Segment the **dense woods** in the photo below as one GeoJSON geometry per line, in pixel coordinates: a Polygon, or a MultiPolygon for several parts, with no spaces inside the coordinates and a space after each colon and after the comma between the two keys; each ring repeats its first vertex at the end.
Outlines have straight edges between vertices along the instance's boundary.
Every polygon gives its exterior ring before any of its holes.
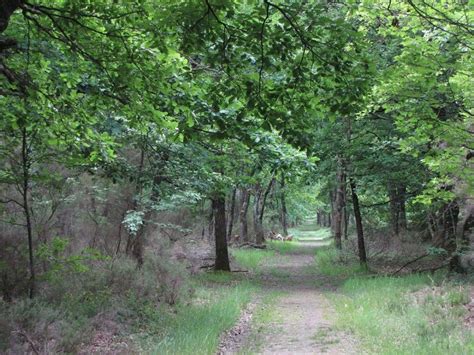
{"type": "Polygon", "coordinates": [[[0,296],[0,352],[21,353],[91,352],[87,343],[99,315],[141,329],[155,311],[158,315],[195,297],[194,275],[206,270],[241,271],[230,249],[264,249],[270,239],[296,240],[293,229],[314,218],[319,229],[329,228],[335,251],[334,265],[344,259],[357,260],[363,272],[396,274],[440,270],[466,278],[474,266],[472,243],[474,224],[474,63],[473,56],[474,12],[469,1],[310,1],[162,0],[158,1],[6,0],[0,1],[0,296]]]}

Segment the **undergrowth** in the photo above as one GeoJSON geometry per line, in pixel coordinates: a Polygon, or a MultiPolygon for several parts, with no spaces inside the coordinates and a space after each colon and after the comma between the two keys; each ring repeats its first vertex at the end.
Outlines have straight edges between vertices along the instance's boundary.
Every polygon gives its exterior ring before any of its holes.
{"type": "Polygon", "coordinates": [[[267,245],[270,250],[274,250],[280,254],[287,254],[292,252],[296,249],[298,245],[297,241],[283,241],[271,240],[266,242],[267,245]]]}
{"type": "Polygon", "coordinates": [[[0,301],[0,352],[21,353],[25,351],[44,353],[74,353],[88,344],[96,331],[108,331],[104,327],[112,328],[117,335],[129,333],[129,325],[141,317],[143,311],[139,306],[144,305],[155,308],[165,305],[170,306],[189,298],[190,285],[180,266],[162,261],[159,255],[148,255],[141,269],[137,269],[136,262],[124,256],[115,260],[106,258],[81,264],[81,268],[58,267],[44,279],[38,294],[33,300],[23,298],[10,303],[0,301]]]}
{"type": "Polygon", "coordinates": [[[343,290],[346,295],[336,298],[336,307],[339,315],[338,324],[343,328],[351,331],[362,340],[364,346],[371,354],[474,354],[474,338],[471,332],[464,328],[462,321],[466,311],[464,304],[470,301],[466,286],[440,281],[444,278],[440,274],[434,279],[426,275],[410,275],[402,277],[380,277],[371,279],[356,277],[345,282],[343,290]]]}
{"type": "Polygon", "coordinates": [[[366,272],[365,268],[361,267],[353,255],[344,253],[338,250],[332,245],[330,245],[321,247],[316,250],[315,262],[318,272],[319,272],[327,276],[347,277],[366,272]]]}
{"type": "Polygon", "coordinates": [[[260,249],[233,249],[231,252],[234,257],[239,265],[249,270],[256,271],[261,264],[266,260],[274,256],[275,252],[270,250],[260,249]]]}
{"type": "Polygon", "coordinates": [[[339,328],[352,333],[360,340],[362,348],[370,354],[474,354],[474,335],[462,325],[466,311],[465,304],[470,302],[469,285],[466,281],[448,279],[446,274],[438,273],[434,275],[422,274],[414,274],[398,277],[367,275],[354,258],[338,251],[332,245],[316,251],[316,261],[318,271],[326,275],[345,279],[341,290],[342,294],[331,296],[335,304],[338,316],[337,323],[339,328]]]}
{"type": "Polygon", "coordinates": [[[217,288],[213,288],[202,286],[198,288],[192,302],[178,305],[173,312],[164,312],[155,308],[144,320],[148,327],[155,327],[161,331],[154,337],[152,332],[147,331],[143,344],[143,349],[146,353],[163,354],[195,354],[198,348],[200,354],[214,354],[217,348],[221,334],[232,327],[238,319],[242,309],[250,300],[252,295],[258,289],[250,283],[244,281],[232,287],[222,285],[217,288]]]}
{"type": "MultiPolygon", "coordinates": [[[[2,350],[6,350],[11,342],[12,333],[20,339],[14,341],[20,347],[8,349],[14,353],[21,353],[25,349],[22,344],[27,337],[39,353],[73,353],[86,349],[96,331],[114,331],[114,338],[128,343],[127,351],[142,353],[177,354],[195,354],[198,348],[200,354],[215,354],[221,334],[235,324],[243,307],[248,303],[257,288],[241,274],[211,272],[197,275],[184,284],[177,286],[177,279],[165,274],[170,272],[154,263],[149,259],[141,270],[137,270],[134,262],[127,259],[115,261],[113,267],[105,264],[84,275],[84,283],[81,275],[70,275],[71,279],[58,276],[54,289],[44,290],[42,294],[33,300],[25,299],[10,305],[0,301],[0,345],[2,350]],[[59,296],[57,292],[64,289],[64,294],[59,296]],[[160,272],[160,279],[156,278],[160,272]]],[[[107,353],[116,349],[99,349],[107,353]]]]}

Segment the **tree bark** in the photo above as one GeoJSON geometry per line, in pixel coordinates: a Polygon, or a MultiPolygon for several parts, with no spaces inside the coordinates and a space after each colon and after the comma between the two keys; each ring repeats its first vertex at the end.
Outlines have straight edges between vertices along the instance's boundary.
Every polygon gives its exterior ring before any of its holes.
{"type": "Polygon", "coordinates": [[[227,237],[229,241],[232,235],[234,220],[235,211],[236,193],[237,189],[235,188],[234,187],[232,194],[229,212],[229,220],[227,232],[227,237]]]}
{"type": "Polygon", "coordinates": [[[390,201],[390,222],[391,228],[394,234],[397,235],[401,232],[407,230],[406,209],[405,210],[406,196],[406,187],[401,184],[397,184],[391,183],[388,189],[390,201]]]}
{"type": "Polygon", "coordinates": [[[260,222],[260,211],[259,207],[262,199],[263,198],[261,188],[259,185],[257,185],[254,197],[253,216],[254,227],[255,237],[255,243],[258,244],[262,244],[263,242],[263,227],[261,223],[260,222]]]}
{"type": "Polygon", "coordinates": [[[215,197],[212,201],[212,206],[214,213],[214,224],[215,246],[216,256],[214,269],[218,271],[230,271],[230,266],[229,261],[227,240],[226,233],[226,219],[225,202],[225,198],[221,197],[215,197]]]}
{"type": "MultiPolygon", "coordinates": [[[[283,173],[282,172],[280,184],[281,190],[281,221],[283,232],[284,237],[288,236],[288,232],[287,211],[286,203],[285,186],[285,177],[283,173]]],[[[319,212],[318,214],[318,219],[319,217],[319,212]]]]}
{"type": "Polygon", "coordinates": [[[330,217],[329,221],[329,225],[332,235],[334,235],[335,230],[334,232],[335,227],[334,223],[335,207],[335,198],[336,192],[335,190],[331,190],[329,191],[330,209],[329,215],[330,217]]]}
{"type": "Polygon", "coordinates": [[[390,223],[392,231],[395,235],[399,235],[399,206],[398,199],[397,190],[395,186],[393,186],[393,183],[390,183],[389,189],[390,209],[390,223]]]}
{"type": "MultiPolygon", "coordinates": [[[[143,265],[144,259],[144,247],[146,243],[146,232],[150,221],[153,215],[153,209],[148,205],[145,209],[142,221],[143,222],[136,234],[129,236],[127,243],[126,251],[132,255],[136,260],[139,268],[143,265]]],[[[164,153],[161,157],[160,165],[155,168],[152,189],[150,197],[149,197],[151,201],[156,202],[159,200],[159,192],[157,189],[165,179],[165,177],[159,173],[166,165],[169,158],[168,154],[164,153]]],[[[145,166],[146,151],[142,148],[140,152],[140,162],[135,176],[136,182],[136,192],[138,196],[143,191],[143,183],[141,181],[145,166]]],[[[140,208],[138,199],[134,201],[133,210],[137,211],[140,208]]]]}
{"type": "Polygon", "coordinates": [[[267,198],[275,182],[275,177],[274,179],[273,175],[265,191],[262,191],[261,187],[258,185],[255,196],[255,212],[254,216],[256,239],[256,244],[260,245],[264,243],[264,235],[263,222],[264,214],[267,198]]]}
{"type": "Polygon", "coordinates": [[[344,219],[343,217],[344,223],[344,240],[348,240],[348,236],[349,218],[349,212],[347,208],[347,199],[345,199],[345,201],[343,213],[344,219]]]}
{"type": "Polygon", "coordinates": [[[250,199],[250,193],[248,189],[248,188],[243,187],[241,193],[241,207],[239,212],[240,230],[240,241],[243,242],[247,242],[249,241],[248,234],[248,222],[247,218],[248,210],[250,199]]]}
{"type": "Polygon", "coordinates": [[[454,200],[446,204],[441,208],[439,222],[441,226],[442,233],[443,239],[443,243],[442,247],[448,251],[449,255],[453,254],[457,250],[456,232],[459,216],[459,207],[458,200],[454,198],[454,200]]]}
{"type": "Polygon", "coordinates": [[[397,190],[399,205],[399,230],[403,232],[407,231],[407,224],[406,209],[405,204],[406,206],[406,187],[402,185],[400,185],[397,190]]]}
{"type": "Polygon", "coordinates": [[[465,273],[469,270],[462,261],[461,256],[470,250],[470,236],[474,230],[474,205],[467,204],[466,201],[460,201],[459,205],[461,206],[460,210],[462,210],[461,219],[458,223],[456,228],[457,238],[456,253],[452,257],[450,264],[450,270],[460,273],[465,273]]]}
{"type": "Polygon", "coordinates": [[[333,215],[333,229],[334,233],[335,247],[340,250],[342,249],[342,217],[344,205],[344,201],[345,179],[344,172],[342,166],[339,165],[337,175],[337,186],[335,195],[333,215]]]}
{"type": "Polygon", "coordinates": [[[22,188],[23,206],[23,210],[25,217],[27,233],[28,243],[29,267],[30,276],[29,285],[29,297],[33,298],[35,294],[35,286],[36,281],[35,276],[33,242],[33,238],[31,214],[29,203],[30,187],[30,167],[31,169],[30,152],[28,146],[28,134],[25,126],[22,130],[22,171],[23,175],[22,188]]]}
{"type": "Polygon", "coordinates": [[[321,212],[319,211],[317,211],[316,220],[316,222],[318,226],[322,226],[322,219],[321,212]]]}
{"type": "Polygon", "coordinates": [[[24,1],[18,0],[2,0],[0,3],[0,33],[1,33],[7,29],[9,22],[9,20],[14,11],[18,9],[23,2],[24,1]]]}
{"type": "Polygon", "coordinates": [[[362,266],[367,267],[367,259],[365,245],[364,237],[362,220],[361,215],[359,201],[356,188],[356,184],[352,177],[350,179],[350,185],[352,197],[353,207],[356,224],[358,247],[359,261],[362,266]]]}

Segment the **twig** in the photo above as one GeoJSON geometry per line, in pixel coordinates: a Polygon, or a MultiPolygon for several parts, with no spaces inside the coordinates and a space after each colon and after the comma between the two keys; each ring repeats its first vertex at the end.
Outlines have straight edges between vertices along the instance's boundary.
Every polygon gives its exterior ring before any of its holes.
{"type": "Polygon", "coordinates": [[[440,265],[435,267],[426,268],[422,269],[417,269],[413,271],[416,272],[420,272],[418,273],[425,272],[433,272],[437,270],[441,269],[449,265],[449,262],[445,262],[440,265]]]}
{"type": "Polygon", "coordinates": [[[424,254],[408,262],[401,267],[390,275],[394,275],[398,273],[406,267],[411,264],[425,257],[431,255],[427,253],[424,254]]]}
{"type": "Polygon", "coordinates": [[[38,355],[40,354],[38,350],[37,350],[35,345],[33,341],[25,332],[21,331],[14,331],[14,333],[17,333],[25,338],[30,345],[34,353],[38,355]]]}

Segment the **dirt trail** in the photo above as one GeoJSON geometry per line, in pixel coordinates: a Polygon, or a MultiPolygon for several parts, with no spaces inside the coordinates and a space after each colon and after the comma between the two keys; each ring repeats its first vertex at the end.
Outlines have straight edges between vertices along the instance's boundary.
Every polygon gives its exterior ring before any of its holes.
{"type": "Polygon", "coordinates": [[[356,343],[348,334],[344,334],[334,329],[334,311],[324,294],[328,291],[336,291],[336,286],[334,281],[318,274],[314,264],[315,249],[325,243],[316,240],[311,242],[300,242],[297,248],[289,253],[273,259],[272,263],[264,265],[264,270],[258,277],[264,294],[277,291],[283,295],[276,298],[275,303],[271,306],[272,318],[271,322],[259,325],[252,324],[250,320],[248,327],[239,330],[239,334],[232,339],[231,344],[226,345],[222,352],[226,354],[242,352],[265,354],[356,354],[356,343]]]}

